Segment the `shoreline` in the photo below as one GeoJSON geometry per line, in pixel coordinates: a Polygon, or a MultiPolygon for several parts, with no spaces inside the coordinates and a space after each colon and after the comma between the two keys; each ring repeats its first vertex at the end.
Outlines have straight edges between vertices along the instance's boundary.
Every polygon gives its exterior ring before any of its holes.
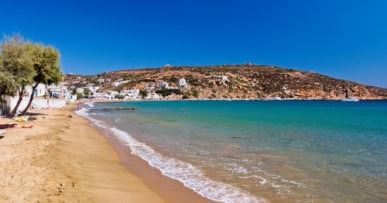
{"type": "Polygon", "coordinates": [[[176,195],[169,197],[171,193],[177,194],[186,202],[233,202],[237,201],[252,202],[268,202],[264,198],[254,196],[247,192],[228,184],[206,176],[202,171],[189,163],[163,155],[153,149],[145,143],[139,141],[134,138],[127,132],[118,129],[108,121],[108,123],[103,119],[99,118],[95,118],[89,115],[88,109],[94,107],[93,102],[85,103],[88,108],[83,107],[76,113],[88,119],[94,127],[100,131],[109,141],[113,147],[117,150],[123,164],[131,171],[145,180],[148,180],[149,186],[160,194],[170,202],[181,202],[176,195]]]}
{"type": "Polygon", "coordinates": [[[133,100],[134,99],[128,100],[123,99],[121,100],[116,99],[110,100],[101,100],[91,99],[81,100],[80,103],[109,103],[130,102],[152,102],[157,101],[161,102],[174,101],[319,101],[336,102],[340,101],[345,102],[352,102],[357,103],[355,102],[374,101],[387,101],[387,99],[359,99],[359,101],[346,101],[341,98],[342,99],[323,99],[319,98],[301,99],[293,99],[289,98],[279,99],[265,99],[250,98],[246,99],[186,99],[166,100],[162,99],[158,100],[147,100],[143,99],[133,100]]]}
{"type": "Polygon", "coordinates": [[[120,141],[117,138],[106,135],[101,132],[102,136],[106,138],[111,146],[114,148],[120,158],[120,164],[124,166],[129,172],[135,175],[141,179],[151,190],[155,192],[168,202],[174,202],[178,203],[183,201],[188,203],[205,202],[215,202],[213,201],[201,196],[190,189],[186,187],[180,182],[176,180],[170,178],[162,174],[158,169],[151,166],[146,161],[135,155],[131,154],[131,150],[129,149],[120,141]]]}
{"type": "MultiPolygon", "coordinates": [[[[118,154],[107,141],[97,130],[91,127],[87,119],[77,115],[71,110],[71,105],[63,109],[45,109],[32,111],[37,120],[19,124],[33,125],[33,128],[26,129],[22,128],[7,129],[0,140],[0,177],[0,188],[4,191],[0,195],[0,202],[106,202],[165,202],[166,200],[146,185],[142,179],[122,166],[118,154]]],[[[16,123],[12,120],[1,118],[0,123],[16,123]]]]}
{"type": "Polygon", "coordinates": [[[110,133],[107,129],[104,129],[98,126],[92,121],[82,115],[78,115],[85,119],[89,122],[90,127],[91,127],[99,132],[100,136],[106,139],[107,143],[112,147],[119,157],[119,163],[126,168],[129,172],[142,180],[145,184],[148,187],[154,192],[163,198],[167,202],[178,203],[182,202],[193,203],[201,202],[205,203],[209,203],[216,202],[200,195],[184,185],[183,183],[179,181],[166,176],[162,174],[160,170],[154,167],[150,166],[148,162],[141,158],[136,155],[132,154],[132,150],[126,146],[124,142],[115,136],[110,133]]]}

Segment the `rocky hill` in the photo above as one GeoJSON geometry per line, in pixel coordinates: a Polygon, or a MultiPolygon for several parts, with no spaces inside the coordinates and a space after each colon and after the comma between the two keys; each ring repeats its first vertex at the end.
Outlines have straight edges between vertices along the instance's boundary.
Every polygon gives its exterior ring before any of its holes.
{"type": "Polygon", "coordinates": [[[71,86],[77,87],[88,83],[92,83],[102,86],[101,91],[106,90],[113,90],[118,91],[135,88],[138,89],[144,89],[148,84],[163,81],[168,82],[170,86],[176,86],[180,78],[185,78],[188,83],[187,88],[182,88],[177,91],[170,91],[159,89],[154,90],[163,95],[165,99],[179,99],[183,98],[196,99],[264,99],[271,98],[294,99],[342,99],[349,96],[356,97],[360,99],[387,99],[387,89],[364,85],[359,83],[337,79],[317,73],[264,65],[243,64],[243,65],[195,66],[182,66],[174,67],[168,66],[161,68],[134,69],[106,72],[101,74],[84,76],[71,74],[67,74],[65,78],[66,82],[71,86]],[[126,81],[118,86],[112,84],[116,81],[126,81]]]}

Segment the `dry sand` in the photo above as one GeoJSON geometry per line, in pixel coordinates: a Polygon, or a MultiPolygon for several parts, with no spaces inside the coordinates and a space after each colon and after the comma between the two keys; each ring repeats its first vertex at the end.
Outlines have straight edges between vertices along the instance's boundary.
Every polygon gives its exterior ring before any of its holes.
{"type": "MultiPolygon", "coordinates": [[[[104,137],[91,127],[86,119],[78,116],[67,108],[58,110],[38,110],[34,112],[39,114],[36,121],[30,121],[22,124],[33,124],[33,129],[7,129],[0,141],[0,202],[130,202],[165,202],[166,200],[152,190],[138,177],[121,165],[117,154],[104,137]]],[[[15,123],[11,120],[2,118],[0,124],[9,123],[15,123]]]]}

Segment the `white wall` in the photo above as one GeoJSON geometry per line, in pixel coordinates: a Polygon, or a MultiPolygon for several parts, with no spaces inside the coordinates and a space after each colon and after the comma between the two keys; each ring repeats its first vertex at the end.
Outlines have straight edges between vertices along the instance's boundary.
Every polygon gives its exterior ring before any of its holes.
{"type": "MultiPolygon", "coordinates": [[[[42,98],[34,98],[33,102],[32,102],[31,106],[33,109],[52,108],[61,108],[65,106],[67,104],[66,103],[65,99],[49,99],[49,100],[42,98]]],[[[15,107],[19,98],[20,97],[8,97],[7,99],[7,103],[11,110],[15,107]]],[[[18,111],[23,111],[28,104],[29,100],[29,97],[23,97],[23,99],[20,105],[19,106],[18,111]]]]}

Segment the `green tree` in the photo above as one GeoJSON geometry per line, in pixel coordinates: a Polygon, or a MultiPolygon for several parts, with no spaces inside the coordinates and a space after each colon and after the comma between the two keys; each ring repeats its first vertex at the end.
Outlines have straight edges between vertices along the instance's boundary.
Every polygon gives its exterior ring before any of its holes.
{"type": "Polygon", "coordinates": [[[78,100],[84,98],[84,94],[82,93],[76,93],[77,97],[78,100]]]}
{"type": "Polygon", "coordinates": [[[41,44],[29,44],[30,48],[30,55],[35,73],[33,80],[36,83],[32,87],[32,93],[30,96],[29,102],[25,109],[24,108],[23,115],[27,112],[34,98],[34,92],[38,85],[41,83],[49,85],[53,83],[57,84],[57,83],[63,79],[63,75],[60,69],[59,58],[59,51],[53,47],[49,46],[45,46],[41,44]]]}
{"type": "Polygon", "coordinates": [[[192,95],[196,98],[200,97],[199,96],[199,91],[197,90],[192,90],[192,95]]]}
{"type": "Polygon", "coordinates": [[[84,88],[84,96],[88,98],[90,93],[91,93],[91,90],[88,88],[84,88]]]}
{"type": "Polygon", "coordinates": [[[121,100],[125,98],[125,96],[123,95],[115,95],[116,100],[117,99],[120,99],[121,100]]]}
{"type": "Polygon", "coordinates": [[[33,68],[33,64],[30,56],[31,50],[30,42],[25,41],[21,35],[16,34],[14,35],[5,37],[1,44],[1,54],[0,52],[2,78],[8,78],[0,82],[8,89],[1,90],[12,96],[11,91],[18,92],[19,98],[13,110],[11,111],[10,116],[11,117],[15,116],[17,110],[22,100],[24,90],[26,86],[31,84],[33,80],[35,73],[33,68]]]}
{"type": "MultiPolygon", "coordinates": [[[[0,62],[0,101],[1,103],[3,98],[2,96],[6,95],[10,96],[14,96],[14,94],[17,90],[17,86],[15,82],[9,72],[5,71],[0,62]]],[[[0,60],[1,62],[1,58],[0,60]]]]}

